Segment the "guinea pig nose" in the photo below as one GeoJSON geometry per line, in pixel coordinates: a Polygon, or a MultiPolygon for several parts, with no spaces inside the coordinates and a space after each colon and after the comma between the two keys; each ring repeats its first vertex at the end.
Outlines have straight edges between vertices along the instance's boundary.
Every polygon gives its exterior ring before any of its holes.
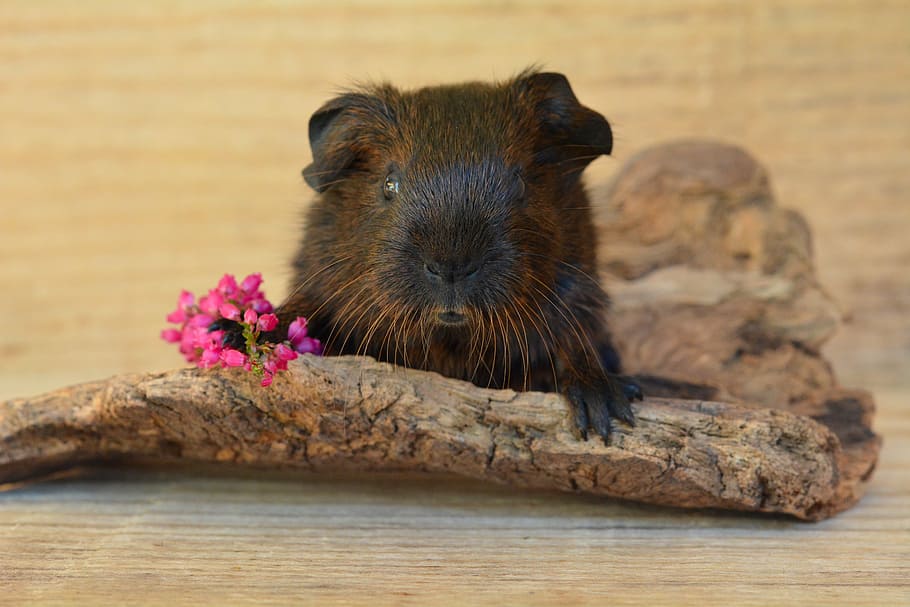
{"type": "Polygon", "coordinates": [[[429,279],[435,282],[443,282],[453,284],[471,278],[477,274],[480,264],[470,260],[466,261],[444,260],[426,260],[424,264],[424,270],[429,279]]]}

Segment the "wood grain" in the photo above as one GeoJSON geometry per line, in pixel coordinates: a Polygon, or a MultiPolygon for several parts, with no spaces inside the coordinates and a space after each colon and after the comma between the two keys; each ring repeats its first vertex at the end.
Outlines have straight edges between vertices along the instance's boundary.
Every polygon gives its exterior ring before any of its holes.
{"type": "Polygon", "coordinates": [[[324,479],[103,471],[88,482],[63,480],[0,495],[0,590],[10,604],[203,602],[281,604],[304,598],[324,604],[457,602],[479,604],[762,604],[799,601],[835,604],[907,604],[910,400],[910,204],[910,9],[904,2],[641,2],[415,3],[169,2],[149,3],[60,2],[0,4],[0,275],[8,295],[0,300],[0,399],[110,375],[172,367],[176,359],[165,344],[150,347],[179,287],[202,289],[223,271],[264,271],[270,295],[281,297],[300,207],[309,197],[298,174],[309,158],[304,129],[309,115],[336,87],[354,78],[387,78],[405,85],[507,75],[534,61],[568,73],[581,100],[607,114],[617,131],[615,159],[595,162],[590,180],[601,183],[620,162],[650,143],[683,136],[716,136],[742,144],[768,166],[780,201],[805,213],[814,230],[818,272],[849,320],[826,349],[842,382],[875,391],[885,443],[880,468],[862,505],[838,519],[816,526],[704,514],[691,515],[541,494],[514,494],[461,482],[388,478],[324,479]]]}

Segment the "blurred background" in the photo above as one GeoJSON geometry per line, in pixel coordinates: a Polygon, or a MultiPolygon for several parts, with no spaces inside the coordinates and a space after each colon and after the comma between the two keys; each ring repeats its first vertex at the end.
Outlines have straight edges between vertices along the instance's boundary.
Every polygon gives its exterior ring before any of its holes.
{"type": "Polygon", "coordinates": [[[462,80],[505,78],[533,63],[567,74],[581,101],[608,116],[616,133],[615,156],[598,160],[588,172],[589,184],[603,183],[630,155],[655,142],[690,136],[717,138],[744,146],[769,168],[780,204],[802,211],[814,229],[819,276],[843,306],[847,324],[826,349],[845,384],[894,395],[910,389],[910,5],[903,1],[653,2],[472,1],[458,2],[193,2],[115,3],[84,0],[78,2],[0,3],[0,280],[5,292],[0,301],[0,399],[125,372],[160,370],[183,364],[175,349],[157,337],[181,287],[198,292],[213,285],[222,273],[263,272],[270,297],[279,301],[286,291],[288,261],[297,242],[302,209],[312,195],[299,176],[309,159],[306,124],[311,113],[339,88],[356,80],[387,80],[405,87],[462,80]]]}
{"type": "Polygon", "coordinates": [[[163,0],[143,2],[0,0],[0,400],[118,374],[181,367],[179,353],[158,337],[182,287],[199,293],[225,273],[263,272],[271,299],[283,298],[304,207],[312,197],[299,172],[311,159],[306,134],[309,115],[340,88],[356,80],[388,80],[405,87],[473,79],[504,79],[532,63],[567,74],[580,100],[608,117],[616,135],[614,157],[598,159],[587,172],[590,185],[604,184],[633,154],[652,144],[684,137],[716,138],[745,147],[769,169],[779,204],[802,211],[813,229],[819,277],[843,307],[845,325],[824,349],[845,385],[872,389],[880,408],[875,424],[886,440],[880,467],[862,504],[830,521],[811,526],[780,519],[672,511],[575,496],[522,492],[454,479],[321,478],[294,481],[261,473],[212,474],[119,468],[2,493],[0,510],[0,591],[5,600],[119,605],[140,603],[251,604],[435,604],[441,600],[466,604],[669,604],[907,604],[907,470],[910,464],[910,13],[907,0],[772,0],[673,0],[257,1],[163,0]]]}

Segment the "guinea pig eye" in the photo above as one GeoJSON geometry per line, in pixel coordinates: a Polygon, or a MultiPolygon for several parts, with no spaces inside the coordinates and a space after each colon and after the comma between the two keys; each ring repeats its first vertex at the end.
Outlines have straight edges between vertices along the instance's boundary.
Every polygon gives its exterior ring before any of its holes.
{"type": "Polygon", "coordinates": [[[383,194],[386,200],[391,200],[395,198],[399,192],[400,184],[398,175],[394,173],[390,173],[386,177],[383,184],[383,194]]]}

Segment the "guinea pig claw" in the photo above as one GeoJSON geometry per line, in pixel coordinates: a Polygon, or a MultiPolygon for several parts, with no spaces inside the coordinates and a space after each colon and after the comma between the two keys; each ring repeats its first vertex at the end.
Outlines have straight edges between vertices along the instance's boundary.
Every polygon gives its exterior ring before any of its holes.
{"type": "Polygon", "coordinates": [[[631,398],[641,398],[641,391],[638,385],[625,378],[616,377],[587,384],[574,384],[568,387],[565,394],[572,410],[575,423],[582,439],[586,440],[588,436],[587,431],[590,427],[601,437],[605,445],[609,446],[614,426],[613,417],[634,427],[635,421],[630,402],[631,398]]]}
{"type": "Polygon", "coordinates": [[[579,434],[579,438],[586,441],[588,438],[587,430],[590,425],[586,404],[581,387],[577,385],[570,385],[566,392],[566,396],[569,402],[573,415],[575,426],[579,434]]]}
{"type": "Polygon", "coordinates": [[[630,377],[624,376],[617,376],[617,379],[620,383],[622,387],[623,393],[627,400],[632,401],[639,400],[643,400],[643,393],[638,383],[630,377]]]}

